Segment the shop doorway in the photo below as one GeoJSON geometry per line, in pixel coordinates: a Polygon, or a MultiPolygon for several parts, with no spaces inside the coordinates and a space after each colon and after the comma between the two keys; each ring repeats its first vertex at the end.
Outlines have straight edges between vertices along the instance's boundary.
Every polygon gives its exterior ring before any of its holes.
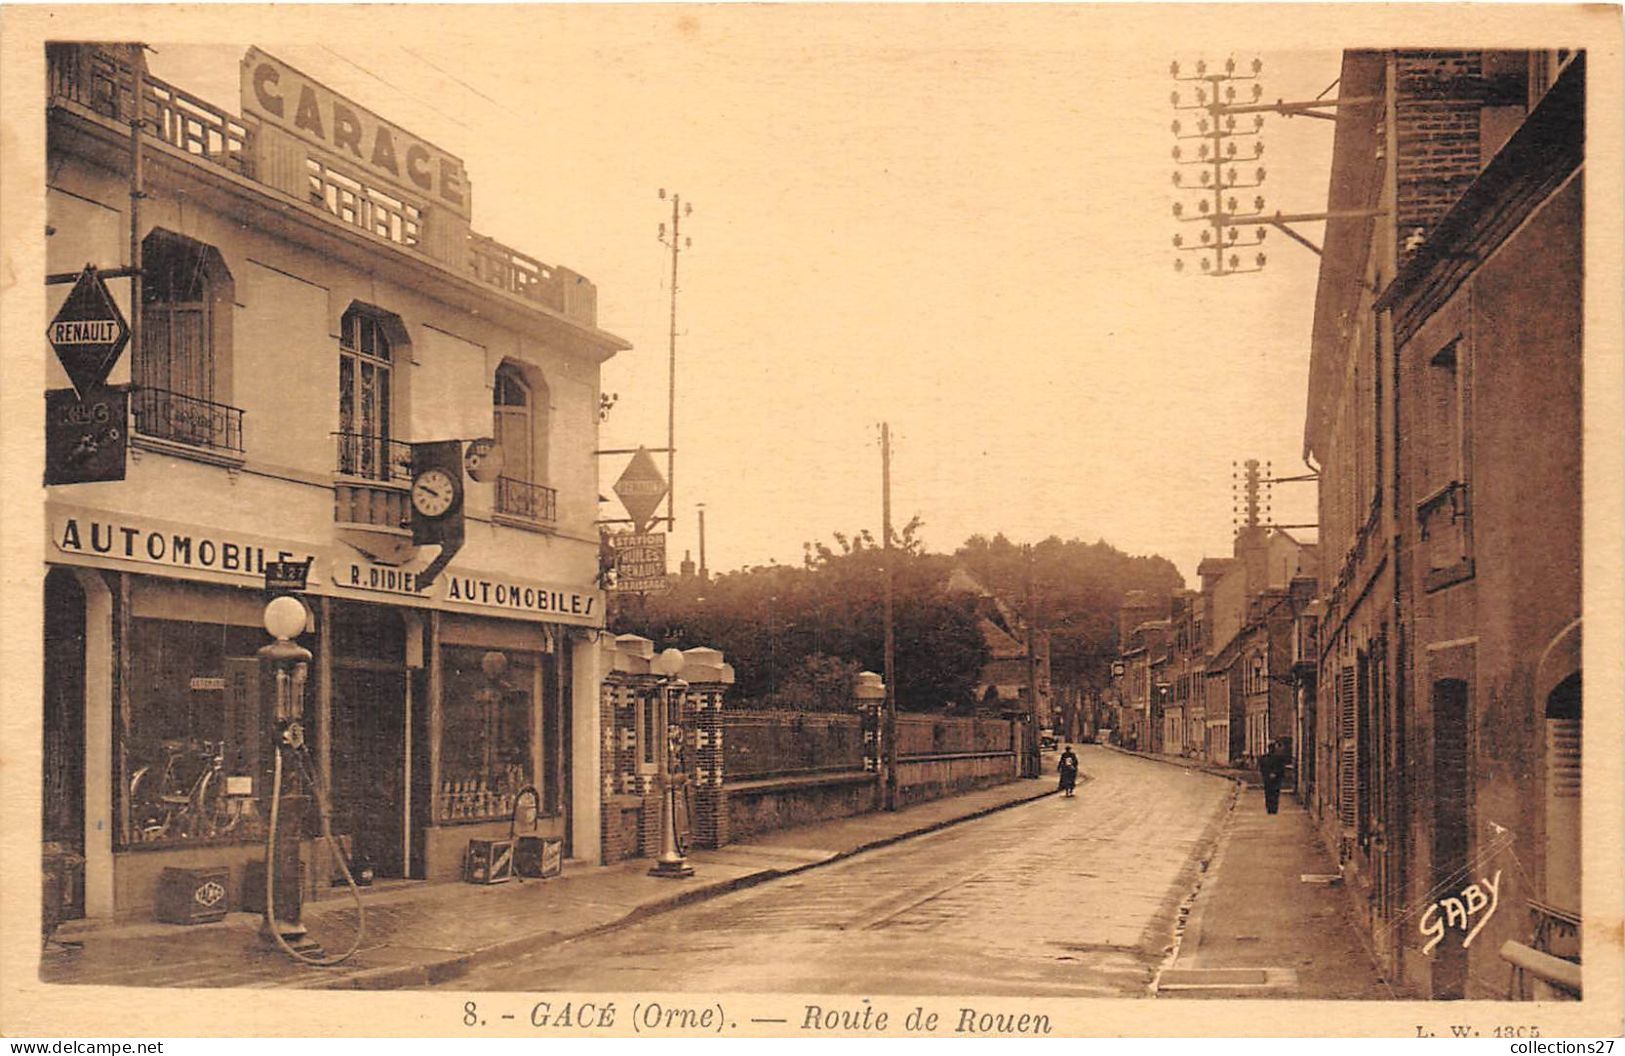
{"type": "Polygon", "coordinates": [[[45,889],[47,919],[77,919],[85,916],[85,675],[86,595],[71,572],[53,569],[46,577],[44,607],[44,678],[42,773],[42,837],[47,858],[54,858],[56,863],[45,889]]]}
{"type": "Polygon", "coordinates": [[[430,815],[427,794],[428,756],[428,708],[422,672],[405,667],[405,627],[397,614],[374,607],[334,606],[331,715],[331,778],[334,833],[351,837],[353,857],[380,878],[423,878],[424,831],[430,815]]]}

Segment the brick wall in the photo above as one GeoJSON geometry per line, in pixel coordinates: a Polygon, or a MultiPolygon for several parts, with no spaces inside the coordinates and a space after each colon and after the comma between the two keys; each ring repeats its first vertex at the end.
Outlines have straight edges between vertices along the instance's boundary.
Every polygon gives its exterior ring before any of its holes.
{"type": "Polygon", "coordinates": [[[1401,51],[1396,54],[1398,229],[1402,262],[1476,177],[1480,167],[1480,112],[1483,92],[1482,53],[1475,51],[1401,51]]]}

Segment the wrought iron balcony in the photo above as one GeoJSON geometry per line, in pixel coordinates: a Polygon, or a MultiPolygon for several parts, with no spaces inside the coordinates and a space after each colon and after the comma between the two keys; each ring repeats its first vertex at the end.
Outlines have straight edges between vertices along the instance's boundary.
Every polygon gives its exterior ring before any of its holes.
{"type": "Polygon", "coordinates": [[[412,449],[411,444],[379,436],[347,432],[333,433],[337,447],[336,472],[341,475],[373,481],[405,485],[409,483],[412,473],[412,449]]]}
{"type": "Polygon", "coordinates": [[[137,387],[131,392],[132,412],[136,430],[145,436],[214,450],[239,454],[244,450],[242,426],[244,411],[238,408],[159,388],[137,387]]]}
{"type": "Polygon", "coordinates": [[[498,477],[496,492],[496,513],[539,524],[552,524],[556,519],[556,489],[506,477],[498,477]]]}

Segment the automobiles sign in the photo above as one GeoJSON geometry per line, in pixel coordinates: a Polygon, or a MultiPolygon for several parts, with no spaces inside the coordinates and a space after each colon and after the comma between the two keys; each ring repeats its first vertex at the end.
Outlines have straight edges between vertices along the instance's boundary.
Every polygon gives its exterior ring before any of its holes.
{"type": "Polygon", "coordinates": [[[94,266],[87,264],[62,306],[49,325],[46,335],[77,393],[84,398],[89,391],[102,385],[121,354],[129,338],[129,327],[94,266]]]}

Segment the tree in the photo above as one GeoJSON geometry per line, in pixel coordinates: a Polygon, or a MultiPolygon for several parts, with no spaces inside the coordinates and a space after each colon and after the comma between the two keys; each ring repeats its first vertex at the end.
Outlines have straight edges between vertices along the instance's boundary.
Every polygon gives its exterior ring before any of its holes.
{"type": "MultiPolygon", "coordinates": [[[[885,551],[868,530],[833,534],[834,544],[806,543],[802,567],[760,566],[719,576],[706,583],[685,583],[668,595],[620,605],[611,627],[618,633],[637,633],[656,640],[658,647],[708,645],[722,650],[736,672],[736,696],[755,701],[779,699],[787,693],[797,702],[830,701],[831,659],[875,671],[883,670],[883,582],[885,551]]],[[[918,517],[894,532],[892,553],[896,644],[896,695],[900,709],[932,711],[970,702],[987,651],[977,626],[974,605],[945,589],[953,563],[944,556],[924,553],[918,517]]]]}

